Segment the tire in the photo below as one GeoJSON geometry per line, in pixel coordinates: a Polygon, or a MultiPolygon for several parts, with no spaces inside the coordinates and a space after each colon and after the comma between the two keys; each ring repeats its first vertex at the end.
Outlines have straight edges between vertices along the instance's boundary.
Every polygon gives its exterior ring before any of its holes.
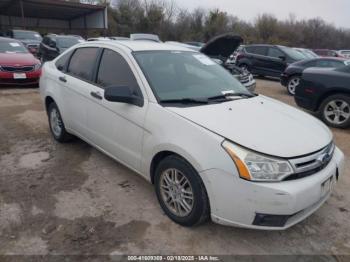
{"type": "Polygon", "coordinates": [[[299,77],[301,76],[294,76],[290,77],[287,83],[287,90],[290,95],[294,96],[296,91],[296,88],[299,86],[301,78],[299,77]]]}
{"type": "Polygon", "coordinates": [[[343,94],[336,94],[338,95],[333,95],[325,99],[322,103],[319,111],[321,119],[328,125],[332,127],[339,128],[346,128],[350,126],[350,96],[343,94]]]}
{"type": "Polygon", "coordinates": [[[48,107],[48,117],[50,130],[55,140],[61,143],[65,143],[70,141],[71,139],[72,141],[73,136],[66,131],[60,112],[56,104],[57,103],[52,102],[48,107]]]}
{"type": "Polygon", "coordinates": [[[193,167],[186,161],[180,157],[176,156],[168,156],[159,163],[155,172],[155,190],[161,207],[168,217],[176,223],[186,227],[189,227],[199,225],[205,222],[209,219],[209,201],[205,187],[200,177],[193,167]],[[174,185],[168,181],[175,177],[174,181],[181,182],[181,183],[174,185]],[[184,186],[179,190],[178,186],[180,185],[184,186]],[[192,195],[188,193],[192,191],[192,195]],[[165,201],[166,197],[169,201],[165,201]],[[191,200],[191,195],[194,200],[191,200]]]}

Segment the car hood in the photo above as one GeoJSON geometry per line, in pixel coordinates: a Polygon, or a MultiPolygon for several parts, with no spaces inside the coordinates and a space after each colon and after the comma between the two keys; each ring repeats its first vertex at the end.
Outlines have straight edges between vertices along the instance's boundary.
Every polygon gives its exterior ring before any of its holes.
{"type": "Polygon", "coordinates": [[[38,64],[40,61],[34,57],[31,53],[9,53],[11,54],[5,53],[0,53],[0,64],[3,65],[31,65],[38,64]]]}
{"type": "Polygon", "coordinates": [[[301,156],[318,151],[329,144],[332,140],[332,134],[328,128],[319,120],[299,110],[280,102],[264,96],[258,96],[253,98],[236,100],[224,103],[182,108],[172,107],[167,107],[167,109],[221,136],[229,140],[242,146],[258,152],[277,157],[289,158],[301,156]]]}
{"type": "Polygon", "coordinates": [[[239,36],[230,33],[228,34],[224,34],[216,37],[207,42],[200,50],[200,51],[208,56],[213,57],[217,57],[225,60],[226,61],[242,43],[243,39],[239,36]]]}

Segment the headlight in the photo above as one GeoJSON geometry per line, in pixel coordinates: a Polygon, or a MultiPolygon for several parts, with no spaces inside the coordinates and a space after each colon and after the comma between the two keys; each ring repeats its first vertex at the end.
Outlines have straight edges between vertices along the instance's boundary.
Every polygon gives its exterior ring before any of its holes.
{"type": "Polygon", "coordinates": [[[40,63],[38,64],[36,64],[34,68],[34,70],[39,70],[42,66],[42,64],[40,63]]]}
{"type": "Polygon", "coordinates": [[[225,140],[222,145],[234,162],[239,172],[240,177],[247,180],[256,181],[274,182],[283,180],[286,177],[294,173],[293,169],[289,162],[283,159],[274,158],[262,155],[248,150],[233,144],[225,140]]]}

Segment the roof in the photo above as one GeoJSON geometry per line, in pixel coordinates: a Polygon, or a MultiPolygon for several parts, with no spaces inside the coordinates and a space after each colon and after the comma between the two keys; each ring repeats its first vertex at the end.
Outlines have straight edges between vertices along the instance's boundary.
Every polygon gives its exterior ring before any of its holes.
{"type": "Polygon", "coordinates": [[[138,41],[124,40],[120,41],[116,40],[103,40],[101,41],[92,41],[83,43],[80,45],[87,45],[91,46],[93,45],[97,45],[101,43],[119,47],[121,46],[125,48],[125,47],[132,51],[189,51],[194,52],[194,51],[190,49],[185,47],[168,44],[149,41],[138,41]]]}
{"type": "MultiPolygon", "coordinates": [[[[73,2],[69,2],[61,0],[23,0],[23,5],[24,13],[25,17],[33,17],[45,19],[49,19],[70,20],[99,11],[103,10],[107,7],[104,5],[96,5],[84,4],[73,2]]],[[[0,15],[4,15],[21,17],[21,6],[20,1],[8,0],[0,0],[0,15]]]]}

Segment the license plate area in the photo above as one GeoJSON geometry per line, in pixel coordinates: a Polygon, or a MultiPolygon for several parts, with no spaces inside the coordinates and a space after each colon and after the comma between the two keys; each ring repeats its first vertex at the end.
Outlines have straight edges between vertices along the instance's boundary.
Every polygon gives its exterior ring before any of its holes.
{"type": "Polygon", "coordinates": [[[14,79],[26,79],[27,78],[25,73],[14,73],[13,76],[14,79]]]}
{"type": "Polygon", "coordinates": [[[327,195],[332,191],[334,183],[335,178],[333,177],[335,176],[332,176],[329,178],[321,184],[321,198],[325,197],[327,195]]]}

